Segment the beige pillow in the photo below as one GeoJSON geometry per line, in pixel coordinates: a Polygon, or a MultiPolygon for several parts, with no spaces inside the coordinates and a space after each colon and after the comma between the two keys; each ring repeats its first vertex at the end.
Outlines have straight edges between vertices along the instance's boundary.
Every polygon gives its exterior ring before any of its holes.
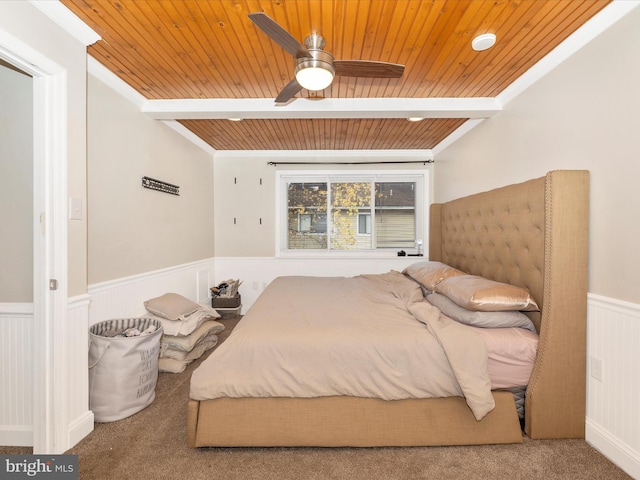
{"type": "Polygon", "coordinates": [[[199,358],[202,354],[216,346],[218,342],[218,335],[209,335],[200,341],[200,342],[196,344],[190,352],[175,349],[168,347],[161,350],[161,358],[171,358],[182,361],[190,362],[199,358]]]}
{"type": "Polygon", "coordinates": [[[161,348],[170,348],[187,352],[190,352],[194,347],[197,344],[207,336],[217,334],[225,329],[224,325],[214,320],[207,320],[189,335],[179,337],[175,336],[163,335],[161,342],[161,348]]]}
{"type": "Polygon", "coordinates": [[[426,289],[430,291],[434,290],[435,286],[443,280],[450,277],[455,276],[465,275],[465,273],[441,262],[433,261],[421,261],[413,264],[405,268],[402,273],[412,278],[422,285],[426,289]]]}
{"type": "Polygon", "coordinates": [[[458,305],[469,310],[480,311],[506,311],[510,310],[531,311],[539,310],[538,306],[526,289],[472,275],[464,275],[446,278],[435,286],[435,291],[447,297],[458,305]]]}
{"type": "Polygon", "coordinates": [[[208,320],[215,320],[221,317],[214,309],[206,307],[202,307],[202,310],[199,310],[189,315],[183,320],[170,320],[152,314],[148,312],[140,317],[147,318],[151,318],[159,321],[162,325],[164,335],[177,336],[186,336],[190,334],[200,326],[204,322],[208,320]]]}
{"type": "Polygon", "coordinates": [[[175,359],[171,358],[159,358],[158,363],[158,369],[160,372],[177,373],[182,373],[190,362],[175,359]]]}
{"type": "Polygon", "coordinates": [[[145,308],[150,312],[158,316],[171,320],[182,320],[187,316],[196,311],[201,306],[187,298],[175,293],[167,293],[163,295],[146,301],[144,303],[145,308]]]}

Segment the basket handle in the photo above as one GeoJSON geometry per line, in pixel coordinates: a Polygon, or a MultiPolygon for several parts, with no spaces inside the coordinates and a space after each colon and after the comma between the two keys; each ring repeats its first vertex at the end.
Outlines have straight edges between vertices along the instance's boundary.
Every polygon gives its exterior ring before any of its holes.
{"type": "MultiPolygon", "coordinates": [[[[104,349],[97,359],[93,364],[89,365],[89,369],[91,369],[95,367],[100,361],[110,346],[107,342],[104,349]]],[[[92,342],[90,340],[90,347],[92,342]]]]}

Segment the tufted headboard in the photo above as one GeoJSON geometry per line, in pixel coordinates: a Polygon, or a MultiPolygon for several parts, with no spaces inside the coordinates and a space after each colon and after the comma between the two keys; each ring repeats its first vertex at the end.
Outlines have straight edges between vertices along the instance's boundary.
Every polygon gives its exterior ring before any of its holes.
{"type": "Polygon", "coordinates": [[[586,310],[588,279],[588,233],[589,171],[551,171],[544,177],[431,206],[429,259],[443,262],[468,273],[527,288],[542,310],[530,315],[540,335],[537,357],[527,393],[525,407],[525,431],[532,438],[584,438],[586,382],[586,310]]]}

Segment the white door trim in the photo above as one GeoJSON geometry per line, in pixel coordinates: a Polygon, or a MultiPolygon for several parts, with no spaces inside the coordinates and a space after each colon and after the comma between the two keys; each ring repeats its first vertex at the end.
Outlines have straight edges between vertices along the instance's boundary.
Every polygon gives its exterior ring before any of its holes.
{"type": "Polygon", "coordinates": [[[66,212],[67,181],[67,74],[65,69],[49,58],[0,28],[0,57],[33,76],[34,82],[34,292],[34,340],[33,344],[34,364],[33,386],[34,390],[33,454],[62,453],[68,448],[68,423],[66,405],[67,378],[64,360],[67,317],[66,301],[67,297],[67,235],[66,212]],[[49,290],[49,279],[57,279],[58,290],[49,290]]]}

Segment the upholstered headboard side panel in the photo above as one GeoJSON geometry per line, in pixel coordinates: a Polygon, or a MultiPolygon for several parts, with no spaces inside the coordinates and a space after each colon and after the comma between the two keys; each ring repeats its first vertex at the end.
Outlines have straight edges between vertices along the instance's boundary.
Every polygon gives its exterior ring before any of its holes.
{"type": "Polygon", "coordinates": [[[526,422],[526,431],[531,438],[583,438],[585,433],[586,397],[586,352],[588,272],[589,171],[554,171],[547,174],[545,196],[546,214],[545,265],[544,292],[545,306],[542,312],[542,326],[537,357],[527,393],[526,422]]]}
{"type": "Polygon", "coordinates": [[[541,178],[431,206],[429,259],[441,261],[469,273],[527,288],[541,308],[541,314],[532,316],[540,335],[538,354],[528,391],[525,412],[527,433],[533,438],[571,438],[584,436],[585,403],[586,319],[589,173],[585,171],[554,171],[541,178]]]}

